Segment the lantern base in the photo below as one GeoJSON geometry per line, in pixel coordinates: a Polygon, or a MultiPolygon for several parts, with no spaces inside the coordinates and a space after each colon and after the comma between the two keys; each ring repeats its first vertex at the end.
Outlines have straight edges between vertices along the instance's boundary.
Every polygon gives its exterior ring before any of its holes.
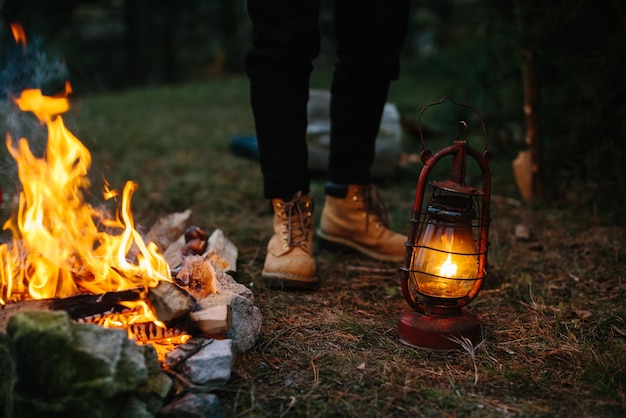
{"type": "Polygon", "coordinates": [[[410,308],[402,313],[398,321],[398,336],[402,343],[415,348],[422,348],[437,351],[449,351],[463,348],[457,340],[469,339],[475,347],[482,339],[481,324],[476,316],[461,310],[450,315],[428,315],[422,314],[410,308]]]}

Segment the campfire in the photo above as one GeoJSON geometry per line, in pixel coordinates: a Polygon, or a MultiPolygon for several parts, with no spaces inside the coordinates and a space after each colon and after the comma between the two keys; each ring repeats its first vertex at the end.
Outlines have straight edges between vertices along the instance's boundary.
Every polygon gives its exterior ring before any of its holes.
{"type": "MultiPolygon", "coordinates": [[[[251,291],[235,281],[237,249],[219,229],[210,234],[201,228],[188,225],[191,211],[169,215],[163,218],[144,236],[135,228],[130,202],[138,184],[128,180],[120,193],[104,183],[103,200],[116,203],[114,212],[89,204],[85,196],[91,185],[87,176],[91,163],[91,155],[85,146],[65,127],[62,115],[70,109],[71,84],[66,82],[64,90],[54,96],[45,96],[40,89],[26,89],[12,99],[22,113],[32,113],[47,131],[47,142],[42,156],[34,155],[27,138],[14,138],[7,134],[6,147],[16,163],[21,186],[16,207],[3,229],[11,230],[13,240],[0,245],[0,331],[6,331],[13,316],[34,311],[60,311],[66,313],[70,321],[80,324],[90,323],[106,329],[123,330],[131,341],[154,346],[163,369],[178,380],[180,386],[194,386],[194,377],[182,378],[175,366],[180,366],[181,354],[170,354],[179,346],[201,347],[211,340],[232,340],[234,351],[245,351],[253,345],[260,327],[260,316],[254,304],[251,291]]],[[[12,28],[16,42],[26,48],[26,37],[20,25],[13,24],[12,28]]],[[[186,390],[178,387],[179,395],[186,390]]]]}
{"type": "MultiPolygon", "coordinates": [[[[69,110],[68,96],[72,90],[68,82],[63,92],[54,97],[45,97],[39,89],[26,89],[14,101],[22,112],[32,112],[47,129],[47,146],[41,159],[32,154],[27,138],[14,139],[7,135],[6,147],[17,163],[21,187],[18,208],[3,227],[12,231],[14,241],[0,246],[2,265],[0,272],[0,305],[31,299],[65,298],[83,294],[101,294],[109,292],[135,291],[121,293],[119,303],[127,308],[127,314],[116,313],[114,321],[104,321],[103,325],[128,328],[130,337],[134,337],[130,324],[151,323],[164,327],[143,298],[137,296],[164,281],[171,282],[170,268],[154,242],[146,244],[134,226],[130,202],[137,185],[128,181],[121,194],[116,216],[112,217],[103,209],[94,208],[85,201],[84,193],[90,185],[87,175],[91,162],[89,151],[65,126],[61,115],[69,110]]],[[[25,42],[25,34],[15,25],[16,41],[25,42]]],[[[113,190],[104,190],[105,199],[118,198],[118,193],[113,190]]]]}

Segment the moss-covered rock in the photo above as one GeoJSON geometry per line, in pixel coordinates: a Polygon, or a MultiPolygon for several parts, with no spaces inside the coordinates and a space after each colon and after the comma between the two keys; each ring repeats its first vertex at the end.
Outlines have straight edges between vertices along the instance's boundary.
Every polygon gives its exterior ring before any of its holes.
{"type": "Polygon", "coordinates": [[[7,333],[14,344],[16,356],[16,367],[18,378],[16,386],[16,391],[24,396],[31,396],[42,400],[60,397],[74,380],[77,373],[77,369],[72,355],[73,336],[71,322],[67,314],[61,311],[46,312],[42,311],[33,311],[19,314],[10,318],[7,327],[7,333]]]}
{"type": "Polygon", "coordinates": [[[167,374],[163,372],[156,350],[150,344],[142,346],[148,374],[147,382],[143,385],[137,388],[135,395],[145,403],[148,411],[156,415],[159,410],[163,407],[164,401],[168,396],[173,386],[172,380],[167,374]]]}
{"type": "Polygon", "coordinates": [[[16,378],[14,402],[17,418],[85,417],[96,418],[127,417],[130,408],[141,417],[154,416],[161,406],[171,387],[171,380],[161,371],[153,346],[140,346],[128,339],[124,330],[107,329],[91,324],[74,324],[65,312],[33,311],[21,313],[12,317],[7,326],[8,342],[15,347],[15,362],[16,378]]]}

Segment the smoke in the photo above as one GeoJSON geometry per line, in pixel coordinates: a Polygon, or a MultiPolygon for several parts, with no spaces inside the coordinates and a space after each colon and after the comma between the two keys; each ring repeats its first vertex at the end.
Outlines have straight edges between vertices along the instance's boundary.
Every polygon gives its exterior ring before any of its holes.
{"type": "MultiPolygon", "coordinates": [[[[68,78],[68,70],[61,60],[50,57],[44,50],[44,38],[38,35],[26,33],[26,43],[19,43],[14,39],[13,34],[9,25],[0,24],[1,33],[0,46],[1,50],[0,59],[0,126],[5,138],[8,133],[14,142],[21,138],[27,138],[31,149],[34,155],[41,157],[45,149],[47,137],[47,131],[32,114],[22,112],[14,102],[14,98],[19,96],[24,89],[41,89],[45,95],[54,95],[62,91],[65,82],[68,78]]],[[[18,184],[16,165],[4,147],[0,145],[4,161],[0,163],[0,174],[4,184],[11,183],[18,184]]]]}

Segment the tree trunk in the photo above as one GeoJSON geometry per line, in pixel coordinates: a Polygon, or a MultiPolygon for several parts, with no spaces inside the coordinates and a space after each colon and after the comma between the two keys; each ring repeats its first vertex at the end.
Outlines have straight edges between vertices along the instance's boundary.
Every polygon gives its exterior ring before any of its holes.
{"type": "Polygon", "coordinates": [[[527,150],[521,150],[513,163],[514,174],[518,188],[524,200],[539,199],[543,198],[543,183],[541,173],[541,162],[540,117],[540,88],[536,60],[535,39],[536,35],[528,35],[534,32],[532,26],[532,14],[533,6],[518,0],[517,5],[519,16],[520,31],[522,32],[522,45],[523,55],[522,76],[524,100],[523,111],[525,116],[526,128],[525,142],[528,146],[527,150]]]}

